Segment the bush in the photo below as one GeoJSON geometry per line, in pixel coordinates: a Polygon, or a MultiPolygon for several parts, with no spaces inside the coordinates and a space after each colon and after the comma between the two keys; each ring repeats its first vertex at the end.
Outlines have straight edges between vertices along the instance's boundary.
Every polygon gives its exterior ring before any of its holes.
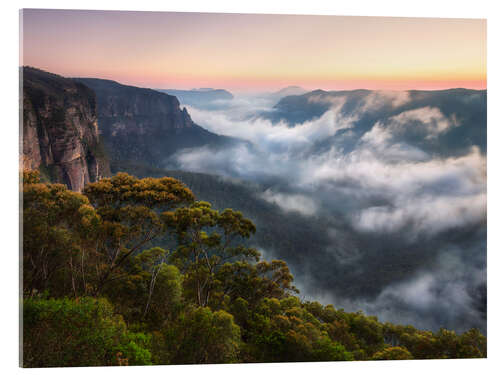
{"type": "Polygon", "coordinates": [[[374,354],[372,358],[374,360],[406,360],[413,359],[413,357],[409,351],[405,347],[389,347],[382,350],[374,354]]]}
{"type": "Polygon", "coordinates": [[[151,364],[151,355],[146,347],[149,338],[142,334],[133,334],[128,332],[121,316],[115,315],[111,304],[104,299],[82,298],[78,300],[62,299],[33,299],[24,299],[23,314],[23,367],[103,366],[108,365],[126,364],[139,365],[151,364]]]}
{"type": "Polygon", "coordinates": [[[166,339],[176,347],[169,349],[174,353],[172,362],[179,364],[225,363],[232,363],[237,362],[240,342],[240,329],[235,323],[232,315],[222,310],[213,312],[208,308],[199,307],[191,310],[181,317],[177,323],[175,328],[166,335],[166,339]]]}

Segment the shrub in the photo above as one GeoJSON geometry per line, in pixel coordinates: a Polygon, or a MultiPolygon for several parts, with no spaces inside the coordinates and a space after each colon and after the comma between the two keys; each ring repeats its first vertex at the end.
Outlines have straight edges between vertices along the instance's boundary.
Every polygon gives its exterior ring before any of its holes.
{"type": "Polygon", "coordinates": [[[129,333],[121,316],[114,314],[112,305],[106,299],[82,298],[78,300],[62,299],[47,299],[32,298],[24,300],[23,313],[23,367],[100,366],[122,364],[126,363],[136,365],[151,364],[151,355],[146,347],[149,339],[146,335],[129,333]]]}

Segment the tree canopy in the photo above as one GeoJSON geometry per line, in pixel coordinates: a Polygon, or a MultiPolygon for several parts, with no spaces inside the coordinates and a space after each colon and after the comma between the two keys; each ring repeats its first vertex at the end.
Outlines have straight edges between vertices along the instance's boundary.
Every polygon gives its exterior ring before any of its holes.
{"type": "Polygon", "coordinates": [[[258,362],[373,360],[389,360],[435,358],[466,358],[486,356],[486,338],[476,328],[460,334],[444,329],[434,332],[381,322],[375,317],[299,299],[292,274],[285,261],[261,259],[261,254],[249,244],[257,228],[243,213],[229,209],[217,211],[208,202],[199,202],[181,182],[172,178],[138,178],[122,173],[86,186],[83,193],[76,193],[59,184],[41,183],[37,172],[29,171],[22,175],[23,213],[23,367],[258,362]]]}

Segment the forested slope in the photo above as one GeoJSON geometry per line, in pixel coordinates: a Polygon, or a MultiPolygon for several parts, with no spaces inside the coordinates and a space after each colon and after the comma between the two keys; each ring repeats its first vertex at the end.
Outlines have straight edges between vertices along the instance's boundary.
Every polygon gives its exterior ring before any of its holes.
{"type": "Polygon", "coordinates": [[[286,263],[280,260],[262,261],[257,250],[242,243],[259,229],[240,212],[230,209],[214,210],[209,203],[197,201],[191,190],[178,180],[168,177],[139,179],[123,173],[87,185],[82,193],[69,191],[64,185],[40,183],[38,172],[25,172],[21,188],[23,193],[23,271],[23,367],[256,362],[355,360],[486,357],[486,338],[474,328],[460,335],[444,329],[434,333],[380,322],[376,318],[297,298],[292,275],[286,263]],[[167,249],[152,246],[152,242],[166,238],[173,246],[167,249]]]}

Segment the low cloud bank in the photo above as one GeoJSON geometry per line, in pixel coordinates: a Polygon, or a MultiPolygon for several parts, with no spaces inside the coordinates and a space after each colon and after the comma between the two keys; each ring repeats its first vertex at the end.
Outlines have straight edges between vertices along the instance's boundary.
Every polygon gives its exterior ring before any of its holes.
{"type": "MultiPolygon", "coordinates": [[[[283,121],[275,123],[255,115],[272,103],[251,98],[235,99],[231,105],[208,111],[189,107],[193,120],[210,131],[248,141],[231,148],[215,150],[204,148],[185,150],[176,154],[168,163],[182,169],[250,180],[267,184],[260,198],[277,205],[285,212],[298,215],[323,217],[325,223],[332,223],[324,235],[329,243],[321,252],[306,259],[291,254],[277,254],[289,262],[305,292],[323,300],[354,311],[361,309],[385,319],[433,329],[443,326],[460,330],[475,326],[485,327],[483,302],[477,300],[477,290],[485,289],[486,259],[485,235],[486,227],[486,156],[473,144],[457,153],[439,154],[426,151],[425,145],[442,141],[452,129],[462,126],[457,117],[433,106],[407,108],[412,100],[408,93],[372,92],[352,111],[345,111],[347,97],[337,96],[330,99],[330,109],[320,117],[293,127],[283,121]],[[354,288],[346,296],[345,289],[351,274],[361,279],[381,261],[408,268],[407,274],[394,270],[395,277],[374,275],[369,295],[354,288]],[[374,120],[365,132],[359,130],[358,119],[382,108],[401,108],[399,113],[374,120]]],[[[327,100],[318,96],[309,100],[327,100]]],[[[265,252],[273,255],[273,248],[265,252]]]]}

